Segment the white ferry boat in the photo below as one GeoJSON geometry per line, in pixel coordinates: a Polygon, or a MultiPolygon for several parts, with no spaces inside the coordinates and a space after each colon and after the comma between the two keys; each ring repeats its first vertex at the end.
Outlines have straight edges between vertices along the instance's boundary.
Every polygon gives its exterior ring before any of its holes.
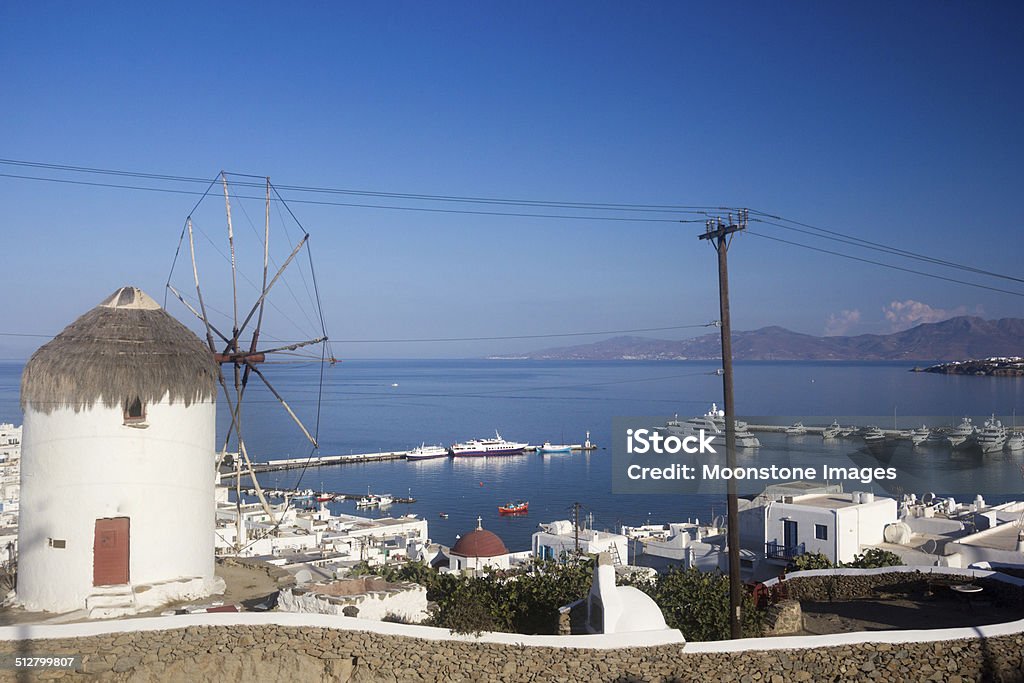
{"type": "Polygon", "coordinates": [[[410,461],[414,461],[438,458],[446,457],[450,454],[445,447],[437,445],[426,446],[425,443],[407,452],[406,459],[410,461]]]}
{"type": "Polygon", "coordinates": [[[460,443],[453,444],[450,449],[451,455],[457,457],[503,456],[522,454],[528,443],[511,442],[504,440],[496,430],[495,438],[475,439],[460,443]]]}
{"type": "Polygon", "coordinates": [[[994,415],[990,418],[985,420],[984,426],[977,434],[975,438],[983,453],[997,452],[1002,450],[1007,440],[1007,429],[1002,425],[1001,421],[996,419],[994,415]]]}

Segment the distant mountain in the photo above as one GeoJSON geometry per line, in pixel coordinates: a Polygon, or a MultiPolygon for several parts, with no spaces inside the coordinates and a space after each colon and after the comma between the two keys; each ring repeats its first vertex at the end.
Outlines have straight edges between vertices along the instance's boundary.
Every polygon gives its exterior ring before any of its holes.
{"type": "MultiPolygon", "coordinates": [[[[820,337],[794,332],[775,325],[752,331],[732,332],[733,358],[744,360],[945,360],[1024,355],[1024,319],[1010,318],[989,321],[977,317],[961,316],[940,322],[923,324],[894,334],[820,337]]],[[[623,336],[588,344],[548,349],[509,357],[540,360],[704,360],[721,358],[720,335],[716,332],[687,340],[673,341],[631,336],[623,336]]]]}

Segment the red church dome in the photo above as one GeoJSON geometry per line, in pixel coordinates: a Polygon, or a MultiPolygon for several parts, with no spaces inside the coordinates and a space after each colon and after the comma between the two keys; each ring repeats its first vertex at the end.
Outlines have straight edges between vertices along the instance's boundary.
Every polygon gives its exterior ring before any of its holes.
{"type": "Polygon", "coordinates": [[[477,528],[461,537],[451,549],[451,553],[464,557],[489,558],[508,554],[508,550],[502,541],[496,534],[481,528],[477,528]]]}

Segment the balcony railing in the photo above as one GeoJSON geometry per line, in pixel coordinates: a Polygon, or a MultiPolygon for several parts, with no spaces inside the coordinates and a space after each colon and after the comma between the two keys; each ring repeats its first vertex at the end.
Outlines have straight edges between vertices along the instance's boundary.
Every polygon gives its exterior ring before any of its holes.
{"type": "Polygon", "coordinates": [[[766,549],[765,553],[767,558],[772,559],[777,559],[790,560],[805,553],[805,544],[791,545],[788,546],[772,541],[766,543],[766,549]]]}

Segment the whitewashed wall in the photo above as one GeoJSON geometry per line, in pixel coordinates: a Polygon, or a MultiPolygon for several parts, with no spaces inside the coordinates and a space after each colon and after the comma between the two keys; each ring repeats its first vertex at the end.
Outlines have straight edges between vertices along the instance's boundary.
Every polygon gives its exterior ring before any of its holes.
{"type": "Polygon", "coordinates": [[[70,409],[56,410],[48,415],[28,408],[25,417],[22,463],[21,518],[19,533],[19,602],[29,609],[61,612],[84,608],[86,597],[92,592],[94,527],[96,518],[130,517],[130,583],[136,585],[196,576],[214,583],[213,516],[215,405],[212,401],[190,405],[162,403],[147,406],[147,429],[124,426],[121,407],[106,408],[101,405],[77,413],[70,409]],[[66,540],[65,549],[49,547],[50,538],[66,540]]]}

